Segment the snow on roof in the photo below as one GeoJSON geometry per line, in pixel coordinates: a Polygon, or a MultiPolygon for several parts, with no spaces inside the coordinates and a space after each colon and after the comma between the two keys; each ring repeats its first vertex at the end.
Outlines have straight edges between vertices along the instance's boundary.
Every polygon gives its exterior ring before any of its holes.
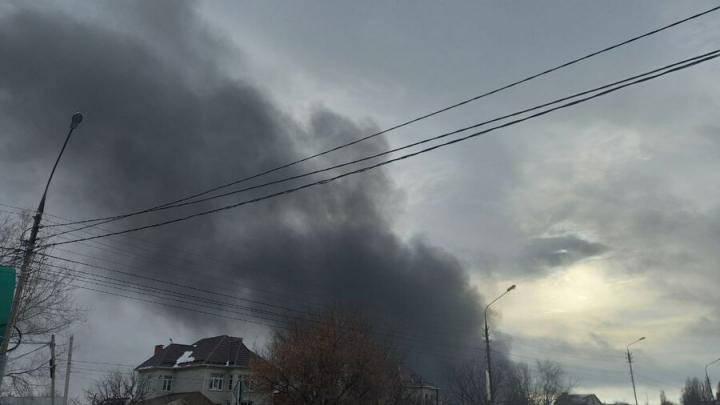
{"type": "Polygon", "coordinates": [[[193,362],[196,359],[192,356],[193,352],[194,351],[185,351],[176,361],[175,366],[185,363],[193,362]]]}
{"type": "Polygon", "coordinates": [[[202,365],[213,365],[245,368],[249,367],[250,359],[256,356],[243,343],[242,338],[222,335],[213,337],[201,339],[191,345],[174,343],[166,346],[147,360],[139,365],[137,369],[154,368],[177,368],[202,365]]]}

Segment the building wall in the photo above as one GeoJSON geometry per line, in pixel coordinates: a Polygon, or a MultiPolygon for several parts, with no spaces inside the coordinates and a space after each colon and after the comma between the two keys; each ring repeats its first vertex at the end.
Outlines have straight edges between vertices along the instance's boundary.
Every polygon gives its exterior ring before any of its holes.
{"type": "Polygon", "coordinates": [[[419,386],[407,387],[404,388],[404,402],[413,405],[435,405],[439,403],[439,397],[438,399],[439,392],[437,388],[430,386],[419,386]]]}
{"type": "MultiPolygon", "coordinates": [[[[53,403],[51,397],[2,397],[0,400],[0,405],[50,405],[53,403]]],[[[54,404],[63,404],[63,397],[57,396],[56,395],[54,404]]]]}
{"type": "MultiPolygon", "coordinates": [[[[236,405],[236,399],[233,393],[240,376],[250,376],[250,371],[244,368],[215,366],[200,366],[198,367],[166,368],[156,368],[138,371],[140,375],[149,379],[149,398],[172,393],[199,391],[213,402],[220,405],[236,405]],[[224,378],[221,391],[209,389],[211,374],[222,374],[224,378]],[[166,375],[173,375],[172,391],[162,391],[162,377],[166,375]],[[229,388],[229,376],[233,376],[233,392],[229,388]]],[[[263,405],[262,397],[256,393],[252,393],[246,388],[243,393],[242,401],[252,401],[253,405],[263,405]]]]}

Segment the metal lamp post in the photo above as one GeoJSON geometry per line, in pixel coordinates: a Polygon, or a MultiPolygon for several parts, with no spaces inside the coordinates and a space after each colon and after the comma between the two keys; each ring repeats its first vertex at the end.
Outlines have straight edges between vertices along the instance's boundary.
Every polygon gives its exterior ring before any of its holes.
{"type": "Polygon", "coordinates": [[[627,359],[628,359],[631,378],[635,402],[635,405],[638,405],[636,390],[632,365],[632,356],[629,349],[630,346],[646,339],[645,337],[642,337],[627,345],[626,350],[627,348],[627,359]]]}
{"type": "Polygon", "coordinates": [[[712,400],[714,396],[712,389],[712,386],[709,377],[708,371],[708,367],[720,361],[720,357],[707,364],[705,367],[706,381],[710,396],[711,401],[712,400]]]}
{"type": "Polygon", "coordinates": [[[492,301],[485,307],[484,314],[484,321],[485,343],[486,349],[487,371],[487,388],[488,402],[492,405],[494,401],[493,384],[491,364],[490,343],[489,337],[488,318],[488,310],[492,304],[496,302],[511,291],[515,289],[516,285],[513,284],[509,287],[500,295],[492,301]]]}
{"type": "MultiPolygon", "coordinates": [[[[75,113],[72,117],[69,129],[64,142],[53,166],[46,184],[39,204],[36,212],[33,218],[33,223],[29,238],[27,241],[24,253],[17,286],[15,292],[11,310],[0,347],[0,387],[2,382],[2,376],[4,376],[7,359],[7,350],[20,305],[20,301],[28,278],[29,269],[34,251],[45,205],[47,193],[52,179],[59,162],[64,152],[73,132],[83,120],[83,116],[79,113],[75,113]]],[[[54,392],[52,396],[54,399],[54,392]]]]}

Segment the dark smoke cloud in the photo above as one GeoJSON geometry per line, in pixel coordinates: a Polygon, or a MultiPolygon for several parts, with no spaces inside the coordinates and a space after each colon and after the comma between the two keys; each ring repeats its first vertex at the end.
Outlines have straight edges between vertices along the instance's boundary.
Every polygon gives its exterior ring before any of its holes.
{"type": "MultiPolygon", "coordinates": [[[[3,134],[0,156],[9,166],[30,163],[41,172],[56,153],[61,130],[73,110],[82,110],[86,117],[62,164],[66,197],[78,206],[65,208],[77,215],[117,213],[152,205],[298,158],[308,151],[363,136],[377,128],[357,124],[328,110],[318,109],[307,124],[293,121],[251,83],[233,80],[219,72],[224,57],[238,51],[209,35],[189,6],[176,3],[141,2],[133,12],[119,13],[126,21],[107,17],[108,27],[73,18],[55,11],[20,10],[4,16],[0,22],[0,129],[3,134]],[[112,28],[128,23],[125,32],[112,28]]],[[[442,355],[457,347],[476,346],[480,339],[480,299],[457,260],[420,239],[406,242],[393,233],[393,217],[401,208],[402,194],[382,170],[282,198],[142,233],[141,238],[154,241],[141,256],[123,257],[123,263],[165,279],[225,290],[287,305],[335,302],[361,309],[372,317],[430,344],[417,347],[412,360],[424,370],[439,372],[442,355]]],[[[217,319],[192,313],[153,308],[198,329],[217,319]]],[[[355,157],[388,147],[383,139],[354,148],[355,157]]],[[[178,215],[163,213],[114,225],[114,229],[178,215]]],[[[311,165],[282,174],[299,173],[311,165]]],[[[237,198],[263,194],[269,190],[237,198]]]]}

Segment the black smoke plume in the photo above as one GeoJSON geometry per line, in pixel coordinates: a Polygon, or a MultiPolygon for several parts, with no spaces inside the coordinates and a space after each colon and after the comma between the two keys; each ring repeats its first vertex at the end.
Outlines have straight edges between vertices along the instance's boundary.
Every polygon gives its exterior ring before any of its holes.
{"type": "MultiPolygon", "coordinates": [[[[138,2],[134,7],[86,20],[54,9],[12,9],[0,18],[0,102],[1,158],[10,164],[43,172],[54,157],[70,114],[78,109],[87,117],[70,145],[58,173],[63,201],[72,201],[73,207],[50,208],[51,212],[75,216],[116,214],[154,205],[296,159],[309,153],[377,131],[373,125],[359,124],[321,107],[305,122],[296,122],[281,110],[254,84],[244,78],[242,64],[230,65],[228,55],[240,55],[239,51],[211,34],[209,28],[202,25],[190,5],[177,2],[138,2]]],[[[426,373],[437,375],[451,357],[465,355],[481,342],[481,300],[457,260],[419,238],[405,242],[393,231],[393,218],[402,208],[403,196],[383,169],[239,209],[134,234],[131,239],[116,236],[102,241],[113,246],[142,245],[142,249],[121,257],[113,250],[103,252],[106,262],[121,262],[150,276],[222,291],[301,310],[316,304],[337,303],[360,310],[401,336],[396,343],[407,348],[411,363],[426,373]]],[[[111,229],[123,229],[271,192],[280,186],[211,203],[139,217],[105,226],[111,229]]],[[[276,178],[387,148],[385,140],[380,138],[327,158],[269,177],[276,178]]],[[[199,329],[218,318],[149,305],[147,310],[158,311],[199,329]]],[[[66,245],[65,249],[80,250],[82,245],[66,245]]]]}

